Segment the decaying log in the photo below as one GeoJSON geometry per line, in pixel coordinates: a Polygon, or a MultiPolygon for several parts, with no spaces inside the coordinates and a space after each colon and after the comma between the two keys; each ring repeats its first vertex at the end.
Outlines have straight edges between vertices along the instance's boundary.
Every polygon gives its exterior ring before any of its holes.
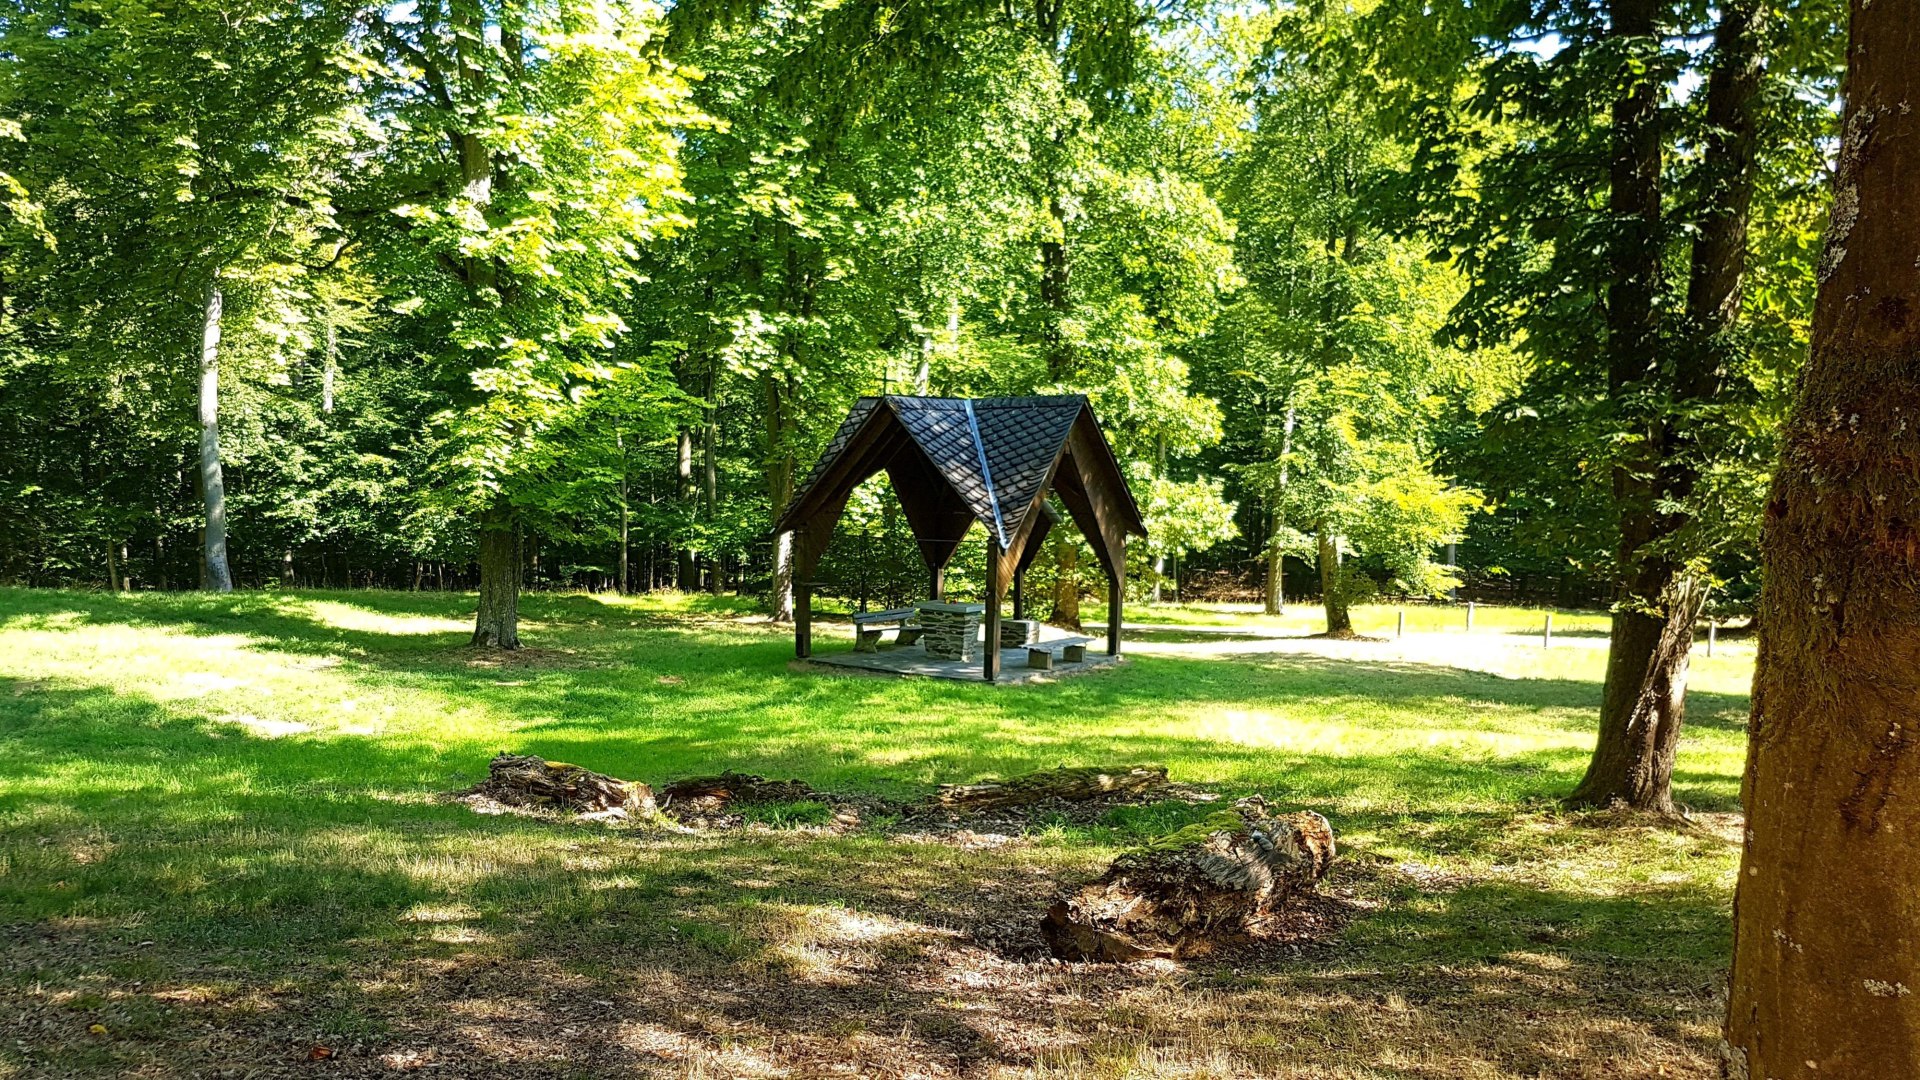
{"type": "Polygon", "coordinates": [[[1065,767],[1033,773],[1003,781],[990,781],[966,785],[944,785],[933,798],[935,805],[951,809],[986,810],[1028,805],[1055,800],[1075,802],[1116,795],[1133,795],[1168,787],[1168,776],[1165,766],[1122,766],[1118,767],[1065,767]]]}
{"type": "Polygon", "coordinates": [[[1152,957],[1173,958],[1200,955],[1246,934],[1297,894],[1309,890],[1324,876],[1336,852],[1332,831],[1324,816],[1309,811],[1270,817],[1258,799],[1249,799],[1159,840],[1142,850],[1120,855],[1101,878],[1051,906],[1040,927],[1052,954],[1062,959],[1124,962],[1152,957]]]}
{"type": "Polygon", "coordinates": [[[706,815],[724,812],[732,803],[787,802],[814,798],[817,794],[808,784],[798,780],[770,781],[760,776],[727,771],[715,776],[690,777],[667,784],[658,792],[661,805],[675,813],[706,815]]]}
{"type": "Polygon", "coordinates": [[[488,778],[471,791],[507,805],[545,807],[587,813],[623,812],[626,816],[652,818],[658,813],[652,791],[645,783],[622,780],[567,763],[547,761],[535,755],[500,754],[490,762],[488,778]]]}

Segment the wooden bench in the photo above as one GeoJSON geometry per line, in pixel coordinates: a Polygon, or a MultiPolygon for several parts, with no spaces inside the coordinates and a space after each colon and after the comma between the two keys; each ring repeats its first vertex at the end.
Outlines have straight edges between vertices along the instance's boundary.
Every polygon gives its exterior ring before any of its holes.
{"type": "Polygon", "coordinates": [[[1028,667],[1045,670],[1054,668],[1056,651],[1061,652],[1066,663],[1084,662],[1087,644],[1095,640],[1090,637],[1066,637],[1035,642],[1025,646],[1028,653],[1028,667]]]}
{"type": "Polygon", "coordinates": [[[903,646],[912,644],[918,640],[922,631],[919,626],[908,625],[908,621],[918,615],[916,608],[903,608],[884,611],[854,614],[852,618],[856,633],[855,652],[876,652],[886,627],[890,625],[898,625],[898,636],[896,644],[903,646]]]}

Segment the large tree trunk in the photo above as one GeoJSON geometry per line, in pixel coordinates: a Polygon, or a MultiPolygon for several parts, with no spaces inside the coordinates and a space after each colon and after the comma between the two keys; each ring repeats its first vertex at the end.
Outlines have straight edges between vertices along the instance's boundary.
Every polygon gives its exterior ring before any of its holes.
{"type": "Polygon", "coordinates": [[[204,507],[203,526],[204,587],[215,592],[231,592],[233,585],[228,560],[223,480],[218,428],[219,378],[218,358],[223,308],[223,294],[217,279],[208,292],[204,311],[202,344],[199,360],[199,475],[204,507]]]}
{"type": "Polygon", "coordinates": [[[479,603],[475,628],[470,644],[476,647],[516,649],[521,645],[517,634],[517,604],[522,572],[522,546],[520,524],[509,506],[497,502],[484,513],[479,527],[479,603]]]}
{"type": "Polygon", "coordinates": [[[1735,938],[1726,1033],[1729,1076],[1739,1079],[1839,1077],[1884,1080],[1920,1076],[1920,691],[1920,316],[1920,64],[1920,0],[1853,0],[1844,124],[1810,348],[1765,513],[1761,554],[1765,581],[1743,798],[1747,813],[1746,842],[1735,901],[1735,938]]]}
{"type": "MultiPolygon", "coordinates": [[[[1706,597],[1698,582],[1669,556],[1648,556],[1645,550],[1676,535],[1687,523],[1686,515],[1662,508],[1684,503],[1695,491],[1704,449],[1685,416],[1655,417],[1648,422],[1647,459],[1616,473],[1615,488],[1620,514],[1620,582],[1596,748],[1587,773],[1568,801],[1575,805],[1622,804],[1659,813],[1673,812],[1670,785],[1674,753],[1684,721],[1688,655],[1695,623],[1706,597]]],[[[1703,165],[1704,209],[1691,255],[1687,304],[1688,340],[1673,358],[1673,397],[1680,402],[1712,400],[1723,383],[1731,329],[1738,314],[1745,261],[1747,218],[1753,187],[1755,108],[1760,73],[1753,0],[1736,0],[1722,9],[1713,47],[1714,65],[1707,90],[1709,137],[1703,165]]],[[[1613,266],[1621,311],[1610,314],[1610,376],[1614,394],[1627,394],[1655,368],[1654,310],[1640,308],[1642,291],[1633,268],[1644,264],[1657,281],[1658,252],[1631,248],[1639,232],[1629,231],[1613,266]]],[[[1644,178],[1659,165],[1657,134],[1651,152],[1645,144],[1652,123],[1635,107],[1615,110],[1615,209],[1652,228],[1658,213],[1658,187],[1644,178]]],[[[1651,22],[1617,23],[1617,31],[1648,33],[1651,22]]]]}
{"type": "Polygon", "coordinates": [[[1334,637],[1350,637],[1353,632],[1337,539],[1325,522],[1318,528],[1318,564],[1326,622],[1326,635],[1334,637]]]}
{"type": "MultiPolygon", "coordinates": [[[[1623,659],[1644,659],[1644,674],[1633,699],[1622,701],[1604,700],[1600,733],[1586,775],[1567,801],[1576,806],[1622,805],[1662,814],[1672,814],[1671,781],[1684,714],[1684,697],[1694,625],[1706,597],[1705,587],[1691,574],[1675,577],[1664,600],[1666,619],[1615,617],[1608,674],[1623,659]],[[1654,642],[1648,646],[1641,635],[1651,634],[1654,642]]],[[[1636,685],[1630,678],[1608,678],[1606,693],[1633,691],[1636,685]]]]}

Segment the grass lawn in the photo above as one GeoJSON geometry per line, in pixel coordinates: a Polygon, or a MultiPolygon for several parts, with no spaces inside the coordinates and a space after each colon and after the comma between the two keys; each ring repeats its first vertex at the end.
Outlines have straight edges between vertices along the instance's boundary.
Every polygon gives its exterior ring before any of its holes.
{"type": "MultiPolygon", "coordinates": [[[[1501,629],[1539,614],[1480,609],[1472,637],[1447,627],[1448,609],[1410,607],[1407,639],[1373,644],[1145,634],[1120,671],[1019,688],[790,673],[791,639],[732,602],[563,595],[525,598],[522,653],[488,658],[462,649],[471,596],[366,592],[132,596],[0,589],[0,1076],[361,1076],[433,1068],[440,1076],[1635,1077],[1714,1077],[1751,644],[1701,660],[1675,795],[1699,813],[1692,828],[1658,827],[1556,810],[1589,751],[1605,650],[1579,636],[1551,650],[1501,629]],[[678,836],[477,813],[434,796],[473,783],[497,750],[524,751],[650,782],[727,767],[906,799],[942,784],[1067,763],[1166,763],[1176,780],[1326,813],[1343,852],[1327,887],[1354,915],[1331,940],[1231,964],[1057,965],[1002,943],[1025,933],[1058,888],[1096,874],[1118,849],[1184,821],[1185,805],[1118,809],[1094,827],[1045,822],[1018,837],[915,834],[878,822],[850,834],[781,821],[736,833],[678,836]]],[[[1391,609],[1368,609],[1358,628],[1391,632],[1391,609]]]]}

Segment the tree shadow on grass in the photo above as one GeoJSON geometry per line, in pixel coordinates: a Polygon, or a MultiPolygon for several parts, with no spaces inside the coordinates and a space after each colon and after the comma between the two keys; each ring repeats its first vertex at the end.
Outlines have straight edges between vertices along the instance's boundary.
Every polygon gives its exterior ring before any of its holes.
{"type": "MultiPolygon", "coordinates": [[[[1521,1076],[1596,1068],[1610,1076],[1705,1075],[1705,1013],[1725,936],[1724,896],[1678,887],[1600,897],[1494,881],[1433,888],[1376,875],[1364,844],[1352,854],[1355,886],[1377,903],[1338,943],[1300,961],[1232,968],[1061,968],[1014,959],[976,942],[982,925],[1030,924],[1054,889],[1098,870],[1099,847],[1019,844],[978,851],[880,836],[777,832],[666,839],[509,817],[484,817],[421,797],[478,764],[469,746],[351,737],[260,738],[178,704],[81,684],[0,678],[1,925],[7,926],[0,1020],[19,1039],[0,1049],[0,1062],[30,1074],[199,1076],[236,1066],[260,1075],[308,1075],[313,1045],[339,1052],[329,1070],[351,1076],[428,1063],[462,1076],[735,1075],[761,1072],[970,1075],[1015,1068],[1073,1076],[1145,1060],[1241,1075],[1432,1075],[1420,1060],[1464,1073],[1521,1076]]],[[[1277,774],[1286,797],[1315,798],[1368,782],[1410,805],[1343,817],[1349,836],[1384,831],[1433,851],[1504,861],[1584,842],[1575,825],[1546,820],[1527,841],[1513,839],[1512,813],[1438,810],[1442,791],[1511,789],[1501,774],[1562,767],[1552,752],[1481,761],[1366,754],[1314,764],[1304,751],[1222,750],[1249,776],[1299,758],[1277,774]]],[[[654,762],[745,756],[775,772],[822,762],[751,719],[745,733],[663,734],[629,749],[576,726],[528,733],[530,743],[654,762]]],[[[1137,733],[1108,736],[1096,751],[1146,760],[1172,743],[1137,733]]],[[[743,714],[768,714],[808,683],[780,679],[743,714]]],[[[1137,692],[1120,685],[1065,697],[1112,707],[1137,692]]],[[[873,774],[872,747],[849,740],[850,775],[873,774]]],[[[984,687],[969,690],[976,709],[1007,699],[984,687]]],[[[1056,752],[1052,745],[1007,753],[1009,764],[1056,752]]]]}

